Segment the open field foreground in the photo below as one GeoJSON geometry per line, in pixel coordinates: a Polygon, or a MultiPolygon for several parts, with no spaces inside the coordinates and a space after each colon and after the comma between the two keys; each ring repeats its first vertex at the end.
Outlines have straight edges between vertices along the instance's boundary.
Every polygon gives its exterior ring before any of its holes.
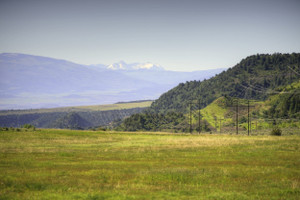
{"type": "Polygon", "coordinates": [[[269,199],[300,199],[300,135],[278,136],[265,136],[225,135],[209,134],[199,135],[155,133],[119,133],[60,130],[46,130],[28,131],[23,130],[19,131],[0,131],[0,199],[269,199]]]}

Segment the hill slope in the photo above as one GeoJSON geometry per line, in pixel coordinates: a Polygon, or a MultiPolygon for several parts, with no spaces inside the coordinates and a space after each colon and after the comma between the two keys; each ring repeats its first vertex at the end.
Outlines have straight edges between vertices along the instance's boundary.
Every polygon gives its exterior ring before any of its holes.
{"type": "Polygon", "coordinates": [[[233,97],[252,99],[260,100],[264,100],[271,94],[277,93],[273,90],[280,86],[284,86],[300,79],[300,53],[294,53],[292,54],[279,54],[267,55],[269,54],[254,55],[242,60],[240,63],[224,72],[221,73],[210,79],[202,81],[192,81],[180,84],[176,87],[164,94],[151,105],[151,111],[154,112],[163,113],[168,111],[187,112],[188,104],[193,100],[200,100],[202,108],[208,105],[219,97],[227,95],[233,97]]]}
{"type": "Polygon", "coordinates": [[[270,108],[269,109],[267,113],[268,116],[272,118],[295,118],[300,119],[300,81],[292,83],[292,84],[285,87],[278,88],[279,93],[278,94],[271,97],[267,102],[270,108]]]}
{"type": "Polygon", "coordinates": [[[197,131],[219,131],[232,133],[236,131],[236,123],[238,119],[239,130],[243,131],[248,130],[248,120],[252,127],[249,127],[249,130],[253,129],[257,130],[263,128],[269,128],[275,125],[282,127],[296,127],[300,128],[300,81],[299,81],[287,86],[277,89],[279,93],[272,95],[265,101],[250,100],[230,97],[227,96],[218,98],[201,110],[198,109],[197,104],[192,104],[188,113],[184,114],[179,112],[155,113],[147,111],[137,114],[125,119],[123,123],[119,128],[128,131],[158,131],[178,131],[182,132],[197,131]],[[237,102],[238,100],[238,112],[236,109],[237,102]],[[199,122],[199,113],[201,118],[199,122]],[[248,108],[248,101],[249,103],[249,111],[248,108]]]}
{"type": "MultiPolygon", "coordinates": [[[[200,121],[202,130],[218,129],[221,125],[233,128],[235,126],[237,118],[240,126],[244,129],[248,128],[246,125],[248,114],[248,100],[251,99],[251,104],[250,115],[257,120],[263,120],[260,126],[270,126],[270,119],[274,125],[277,120],[281,120],[288,119],[295,120],[299,119],[300,105],[300,72],[299,68],[300,58],[300,54],[274,54],[272,55],[259,55],[251,56],[243,60],[234,67],[208,80],[202,81],[194,81],[180,84],[176,87],[168,92],[162,95],[159,99],[152,103],[151,107],[141,114],[137,114],[131,117],[126,119],[120,128],[124,130],[164,130],[168,129],[184,131],[191,129],[197,130],[198,124],[200,121]],[[237,99],[239,103],[238,113],[235,109],[237,99]],[[199,122],[199,110],[201,108],[201,119],[199,122]],[[236,113],[240,116],[236,118],[236,113]]],[[[293,124],[293,126],[300,126],[299,121],[293,124]]]]}

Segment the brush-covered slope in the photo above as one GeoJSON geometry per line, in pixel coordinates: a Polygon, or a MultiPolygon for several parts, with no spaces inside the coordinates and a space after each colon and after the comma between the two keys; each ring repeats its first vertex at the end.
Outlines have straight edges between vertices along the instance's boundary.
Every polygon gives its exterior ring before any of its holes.
{"type": "MultiPolygon", "coordinates": [[[[250,100],[249,115],[251,121],[255,123],[255,127],[257,130],[257,123],[261,126],[269,127],[270,123],[274,125],[285,125],[293,127],[300,127],[300,80],[289,85],[282,87],[276,89],[276,94],[272,94],[266,101],[260,101],[250,100]]],[[[223,127],[228,127],[232,126],[236,124],[236,100],[240,101],[239,102],[239,119],[239,126],[247,129],[248,117],[248,99],[239,99],[228,97],[220,97],[214,101],[210,104],[201,110],[202,119],[209,123],[210,126],[218,130],[219,130],[221,122],[223,127]]],[[[196,123],[197,116],[193,115],[193,122],[196,123]]]]}
{"type": "Polygon", "coordinates": [[[164,94],[150,106],[151,111],[162,113],[170,111],[183,112],[187,112],[189,103],[193,100],[200,100],[202,108],[208,105],[219,97],[227,95],[233,97],[253,99],[260,100],[264,100],[272,94],[274,93],[274,89],[281,86],[285,86],[300,79],[300,53],[286,54],[278,54],[264,54],[249,56],[233,67],[207,80],[201,81],[192,81],[180,84],[176,87],[164,94]]]}
{"type": "MultiPolygon", "coordinates": [[[[224,97],[220,97],[204,108],[200,110],[202,119],[207,121],[212,127],[219,128],[219,120],[221,120],[223,125],[228,125],[236,123],[236,103],[238,99],[239,105],[239,123],[242,124],[247,121],[248,113],[248,101],[249,103],[249,116],[253,121],[261,120],[266,121],[271,120],[276,121],[287,120],[295,120],[299,123],[300,115],[300,81],[297,81],[284,87],[275,88],[274,92],[275,94],[270,95],[268,99],[264,101],[260,101],[244,99],[239,99],[226,96],[224,97]]],[[[193,114],[193,120],[197,119],[197,115],[193,114]]]]}
{"type": "Polygon", "coordinates": [[[269,107],[267,114],[269,117],[274,118],[295,118],[300,119],[300,81],[291,84],[285,87],[278,88],[278,94],[271,97],[267,102],[267,104],[269,107]]]}
{"type": "Polygon", "coordinates": [[[195,104],[191,104],[189,112],[185,114],[177,112],[157,113],[146,112],[132,115],[131,117],[125,119],[123,123],[119,128],[122,130],[131,131],[168,131],[168,130],[184,132],[195,131],[210,131],[235,132],[236,126],[237,114],[236,106],[238,101],[238,118],[239,130],[248,130],[248,118],[251,123],[252,127],[251,129],[260,129],[269,128],[274,125],[279,125],[279,127],[300,127],[300,80],[284,87],[277,88],[274,91],[275,94],[270,95],[267,100],[263,101],[251,100],[225,96],[219,97],[203,109],[199,110],[195,104]],[[200,114],[201,120],[199,121],[199,114],[200,114]],[[201,127],[199,130],[199,122],[201,127]],[[248,104],[249,106],[249,113],[248,110],[248,104]]]}

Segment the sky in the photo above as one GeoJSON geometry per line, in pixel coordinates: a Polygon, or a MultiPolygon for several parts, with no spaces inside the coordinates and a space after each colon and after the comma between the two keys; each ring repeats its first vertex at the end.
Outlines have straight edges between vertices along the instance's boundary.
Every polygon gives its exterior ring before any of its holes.
{"type": "Polygon", "coordinates": [[[21,53],[44,56],[66,60],[81,64],[111,64],[122,60],[128,63],[139,62],[149,62],[160,65],[169,70],[186,71],[232,67],[245,57],[259,53],[285,53],[300,52],[300,0],[179,0],[43,0],[0,0],[0,53],[21,53]]]}

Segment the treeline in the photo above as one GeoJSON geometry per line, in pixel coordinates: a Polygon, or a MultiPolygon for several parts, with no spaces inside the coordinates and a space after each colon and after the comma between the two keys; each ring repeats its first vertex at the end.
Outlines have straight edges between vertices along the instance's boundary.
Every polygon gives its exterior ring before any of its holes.
{"type": "Polygon", "coordinates": [[[24,114],[16,114],[0,115],[0,127],[20,127],[26,124],[30,124],[36,127],[41,128],[57,128],[80,129],[86,129],[94,127],[104,126],[108,126],[115,121],[128,117],[134,114],[142,112],[146,108],[135,108],[131,109],[127,109],[104,111],[99,111],[77,112],[55,112],[24,114]]]}
{"type": "MultiPolygon", "coordinates": [[[[190,127],[189,120],[189,116],[182,114],[184,113],[169,112],[165,114],[157,113],[143,112],[145,113],[141,113],[135,114],[125,119],[121,125],[116,128],[117,130],[128,131],[163,131],[186,132],[190,132],[190,128],[200,132],[198,124],[192,124],[190,127]]],[[[209,125],[207,121],[202,119],[200,123],[201,123],[201,128],[200,126],[201,131],[208,132],[206,131],[211,131],[213,127],[209,125]]]]}
{"type": "Polygon", "coordinates": [[[193,100],[200,100],[201,109],[203,108],[218,98],[225,95],[233,97],[252,99],[260,100],[264,100],[278,87],[288,85],[295,81],[300,79],[299,73],[300,71],[300,53],[294,53],[292,54],[259,54],[248,57],[235,66],[223,72],[208,80],[200,81],[192,81],[180,84],[176,87],[164,94],[157,100],[152,103],[150,110],[159,113],[163,113],[173,111],[186,113],[188,108],[189,103],[193,100]]]}
{"type": "Polygon", "coordinates": [[[119,130],[130,131],[160,131],[169,129],[176,130],[174,129],[179,130],[183,132],[186,131],[187,124],[184,116],[183,113],[169,112],[167,114],[163,114],[151,113],[145,112],[147,113],[141,113],[135,114],[125,119],[123,123],[118,128],[119,130]]]}

